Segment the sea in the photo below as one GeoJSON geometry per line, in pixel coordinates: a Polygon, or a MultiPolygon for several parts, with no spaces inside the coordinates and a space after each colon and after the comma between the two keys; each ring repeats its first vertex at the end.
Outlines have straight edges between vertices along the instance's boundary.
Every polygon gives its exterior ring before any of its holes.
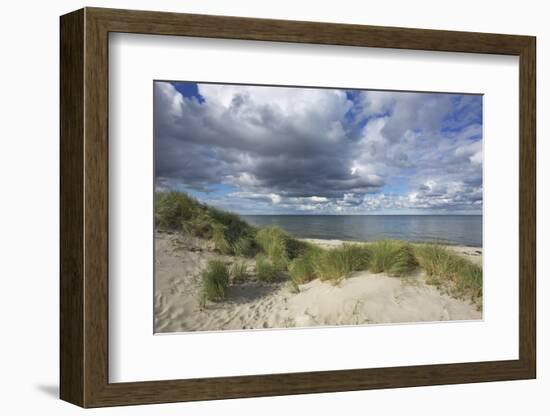
{"type": "Polygon", "coordinates": [[[395,239],[413,242],[437,242],[443,244],[482,247],[482,215],[476,215],[244,215],[243,218],[250,223],[257,226],[267,226],[276,225],[298,238],[331,239],[351,241],[371,241],[385,239],[395,239]]]}

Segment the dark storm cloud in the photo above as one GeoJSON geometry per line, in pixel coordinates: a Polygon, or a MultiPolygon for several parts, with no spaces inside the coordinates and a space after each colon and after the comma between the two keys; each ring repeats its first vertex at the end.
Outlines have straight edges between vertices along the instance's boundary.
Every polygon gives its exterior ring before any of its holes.
{"type": "MultiPolygon", "coordinates": [[[[209,107],[208,97],[204,104],[182,98],[170,84],[157,84],[155,100],[155,114],[157,141],[157,177],[179,177],[192,187],[202,188],[221,180],[238,185],[269,189],[292,196],[312,196],[320,194],[336,194],[351,190],[364,191],[384,184],[380,178],[371,176],[359,177],[350,174],[349,163],[354,150],[342,123],[348,103],[344,94],[333,93],[326,97],[324,111],[320,113],[305,108],[303,114],[290,114],[292,103],[287,103],[290,107],[280,108],[278,103],[256,105],[248,93],[234,95],[226,108],[216,103],[209,107]],[[254,182],[247,182],[252,177],[254,182]]],[[[317,90],[313,90],[311,95],[303,98],[315,104],[317,90]]]]}
{"type": "Polygon", "coordinates": [[[156,182],[167,188],[181,188],[203,192],[210,191],[222,184],[233,190],[214,202],[239,211],[264,211],[296,212],[312,210],[322,212],[346,212],[380,208],[415,209],[480,209],[481,181],[481,130],[478,104],[480,100],[463,100],[457,95],[380,92],[364,92],[351,94],[338,90],[280,88],[198,84],[201,99],[182,96],[172,84],[156,82],[155,87],[156,182]]]}

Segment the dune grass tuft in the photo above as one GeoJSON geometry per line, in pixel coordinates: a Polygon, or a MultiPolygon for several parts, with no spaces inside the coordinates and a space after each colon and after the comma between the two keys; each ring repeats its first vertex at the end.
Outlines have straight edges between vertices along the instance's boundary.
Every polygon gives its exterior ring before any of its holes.
{"type": "Polygon", "coordinates": [[[459,294],[466,295],[470,295],[472,300],[480,299],[482,297],[482,293],[483,279],[482,272],[482,268],[465,260],[466,264],[461,267],[460,277],[456,283],[457,285],[456,289],[457,289],[459,294]]]}
{"type": "Polygon", "coordinates": [[[316,264],[321,256],[323,255],[324,250],[319,247],[309,244],[298,257],[294,258],[290,263],[288,268],[290,279],[297,284],[303,284],[308,282],[317,278],[316,268],[316,264]]]}
{"type": "Polygon", "coordinates": [[[248,274],[247,273],[247,266],[246,262],[242,261],[236,261],[236,262],[232,264],[231,268],[230,273],[231,276],[234,281],[241,281],[246,280],[248,274]]]}
{"type": "Polygon", "coordinates": [[[194,216],[187,220],[183,220],[180,228],[178,229],[186,234],[191,235],[202,238],[211,239],[213,238],[214,230],[216,223],[208,216],[207,212],[198,211],[194,216]]]}
{"type": "Polygon", "coordinates": [[[414,252],[412,245],[408,243],[403,243],[396,251],[395,257],[387,273],[391,276],[404,276],[408,275],[414,271],[419,265],[414,252]]]}
{"type": "Polygon", "coordinates": [[[483,280],[482,277],[482,269],[478,266],[452,252],[447,248],[437,244],[424,244],[416,247],[415,252],[416,256],[421,267],[425,270],[428,277],[427,283],[439,286],[446,286],[450,288],[452,294],[464,297],[469,295],[473,299],[481,297],[483,280]]]}
{"type": "Polygon", "coordinates": [[[384,240],[375,242],[370,245],[371,255],[371,260],[369,266],[369,270],[373,273],[378,273],[387,272],[391,266],[396,252],[397,246],[395,242],[388,240],[384,240]]]}
{"type": "Polygon", "coordinates": [[[256,235],[256,242],[263,252],[272,262],[276,262],[279,266],[286,265],[289,260],[287,250],[287,240],[291,237],[285,232],[277,227],[267,227],[259,230],[256,235]]]}
{"type": "Polygon", "coordinates": [[[325,250],[315,263],[315,271],[320,280],[326,281],[327,280],[336,283],[346,277],[351,273],[355,271],[365,270],[368,266],[370,261],[370,249],[364,244],[345,244],[340,247],[325,250]]]}
{"type": "Polygon", "coordinates": [[[203,291],[203,299],[211,301],[220,301],[224,299],[229,282],[229,273],[227,267],[223,262],[216,260],[212,260],[208,262],[207,267],[202,275],[203,291]]]}
{"type": "Polygon", "coordinates": [[[223,230],[225,239],[231,247],[231,251],[235,243],[240,239],[244,239],[253,240],[255,233],[255,229],[245,221],[241,219],[239,215],[223,211],[212,207],[208,207],[209,215],[216,223],[223,225],[223,230]]]}
{"type": "Polygon", "coordinates": [[[181,229],[183,222],[192,218],[198,214],[198,202],[184,193],[176,192],[160,192],[155,195],[155,222],[158,227],[166,229],[181,229]]]}
{"type": "Polygon", "coordinates": [[[201,203],[182,192],[156,192],[155,197],[155,224],[159,229],[176,231],[202,238],[213,240],[217,251],[223,254],[236,254],[240,256],[253,257],[256,251],[255,240],[256,228],[250,225],[236,214],[230,213],[201,203]]]}
{"type": "Polygon", "coordinates": [[[255,240],[261,251],[274,263],[279,267],[285,269],[288,265],[289,261],[290,261],[297,257],[309,248],[309,244],[293,238],[287,233],[278,227],[274,226],[262,228],[256,232],[255,240]]]}
{"type": "Polygon", "coordinates": [[[255,243],[255,237],[253,233],[248,233],[238,238],[233,244],[232,249],[233,253],[238,256],[245,257],[254,257],[258,249],[255,243]]]}
{"type": "Polygon", "coordinates": [[[284,270],[281,266],[281,264],[274,263],[263,254],[258,254],[256,257],[256,274],[259,280],[265,282],[273,282],[277,280],[281,277],[284,270]]]}
{"type": "Polygon", "coordinates": [[[219,223],[212,223],[212,239],[214,242],[216,250],[223,254],[232,254],[232,247],[230,243],[227,239],[225,234],[226,228],[225,226],[219,223]]]}
{"type": "Polygon", "coordinates": [[[371,244],[369,247],[371,252],[371,257],[369,266],[369,270],[373,273],[379,273],[384,272],[392,276],[403,276],[412,272],[418,265],[413,248],[410,244],[401,241],[383,240],[371,244]]]}

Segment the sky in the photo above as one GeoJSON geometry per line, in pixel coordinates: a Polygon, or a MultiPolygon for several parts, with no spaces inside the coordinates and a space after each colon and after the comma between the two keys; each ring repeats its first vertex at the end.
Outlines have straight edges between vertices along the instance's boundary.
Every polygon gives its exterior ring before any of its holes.
{"type": "Polygon", "coordinates": [[[289,214],[298,215],[439,214],[482,214],[482,95],[287,87],[283,87],[154,81],[155,183],[157,191],[174,190],[187,192],[203,202],[241,214],[289,214]]]}

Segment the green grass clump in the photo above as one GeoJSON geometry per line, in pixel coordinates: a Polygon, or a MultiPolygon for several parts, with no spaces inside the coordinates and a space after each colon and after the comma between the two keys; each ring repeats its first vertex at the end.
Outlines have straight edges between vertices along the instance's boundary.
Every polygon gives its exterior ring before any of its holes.
{"type": "Polygon", "coordinates": [[[274,265],[283,270],[287,268],[290,261],[304,253],[311,245],[293,238],[287,233],[278,227],[274,226],[271,227],[262,228],[255,234],[255,241],[258,247],[271,261],[274,265]]]}
{"type": "Polygon", "coordinates": [[[231,243],[227,240],[225,232],[226,228],[224,225],[215,222],[212,226],[212,239],[214,242],[216,250],[223,254],[232,254],[233,250],[232,249],[231,243]]]}
{"type": "Polygon", "coordinates": [[[379,273],[387,271],[391,267],[393,259],[395,255],[397,247],[396,243],[392,241],[386,240],[374,242],[370,245],[371,253],[371,259],[369,269],[372,273],[379,273]]]}
{"type": "Polygon", "coordinates": [[[246,256],[250,256],[254,248],[253,244],[256,230],[237,215],[214,208],[208,206],[208,214],[212,221],[212,238],[215,243],[216,249],[223,254],[234,254],[246,256]]]}
{"type": "Polygon", "coordinates": [[[289,261],[286,246],[289,235],[279,228],[277,227],[267,227],[259,230],[256,235],[256,242],[260,248],[267,256],[270,260],[280,265],[285,264],[289,261]]]}
{"type": "Polygon", "coordinates": [[[474,299],[481,297],[483,280],[481,268],[451,251],[445,247],[435,244],[427,244],[416,247],[415,252],[416,256],[421,267],[425,270],[428,277],[427,283],[439,286],[449,286],[453,294],[461,296],[469,295],[474,299]]]}
{"type": "Polygon", "coordinates": [[[197,215],[199,206],[198,202],[184,193],[176,192],[160,192],[155,195],[155,222],[158,227],[166,229],[181,229],[183,222],[189,220],[197,215]]]}
{"type": "Polygon", "coordinates": [[[434,281],[440,278],[450,277],[455,275],[457,270],[458,258],[446,248],[442,246],[434,244],[427,244],[425,245],[417,246],[416,253],[418,259],[421,266],[426,272],[427,276],[432,277],[434,281]]]}
{"type": "Polygon", "coordinates": [[[391,276],[405,276],[413,272],[418,266],[418,262],[415,256],[414,249],[409,243],[404,243],[396,252],[395,257],[387,273],[391,276]]]}
{"type": "Polygon", "coordinates": [[[189,219],[182,221],[180,229],[182,231],[186,234],[193,235],[200,238],[212,239],[213,237],[214,228],[215,224],[209,216],[207,212],[202,211],[198,210],[194,216],[189,219]]]}
{"type": "Polygon", "coordinates": [[[216,301],[224,300],[226,290],[229,283],[229,273],[227,267],[223,262],[216,260],[212,260],[208,262],[207,267],[202,275],[203,291],[203,297],[205,300],[216,301]]]}
{"type": "Polygon", "coordinates": [[[286,249],[287,257],[292,260],[303,254],[307,251],[311,250],[311,247],[316,247],[310,243],[298,240],[289,236],[286,241],[286,249]]]}
{"type": "Polygon", "coordinates": [[[411,273],[418,265],[413,248],[410,244],[398,241],[384,240],[370,244],[371,257],[369,266],[369,270],[373,273],[379,273],[384,272],[392,276],[402,276],[411,273]]]}
{"type": "Polygon", "coordinates": [[[157,228],[164,230],[180,231],[193,236],[213,240],[217,251],[223,254],[236,254],[242,256],[252,257],[256,251],[255,239],[256,229],[237,215],[203,204],[182,192],[156,192],[155,197],[155,223],[157,228]]]}
{"type": "Polygon", "coordinates": [[[288,269],[291,280],[297,284],[303,284],[315,279],[318,277],[316,271],[316,264],[323,253],[322,249],[313,245],[309,245],[301,254],[290,262],[288,269]]]}
{"type": "Polygon", "coordinates": [[[367,245],[361,244],[345,244],[339,247],[323,251],[322,255],[318,258],[315,264],[315,271],[317,276],[323,281],[328,280],[337,283],[354,271],[365,270],[369,265],[371,253],[367,245]]]}
{"type": "Polygon", "coordinates": [[[461,268],[460,276],[456,284],[456,288],[460,294],[469,294],[473,300],[481,298],[482,294],[483,279],[481,266],[480,267],[464,259],[465,264],[461,268]]]}
{"type": "Polygon", "coordinates": [[[232,246],[233,252],[235,255],[243,257],[254,257],[257,251],[257,247],[255,243],[254,236],[255,235],[247,234],[238,238],[232,246]]]}
{"type": "Polygon", "coordinates": [[[240,238],[253,239],[256,231],[253,227],[239,217],[239,215],[220,210],[212,207],[208,207],[209,216],[211,217],[213,221],[223,226],[224,237],[232,247],[240,238]]]}
{"type": "Polygon", "coordinates": [[[245,262],[243,261],[236,261],[231,267],[231,271],[230,273],[233,279],[238,281],[241,280],[245,280],[247,276],[247,266],[245,262]]]}
{"type": "Polygon", "coordinates": [[[278,280],[284,270],[279,264],[272,263],[267,257],[259,253],[256,257],[256,275],[260,281],[269,282],[273,282],[278,280]]]}

